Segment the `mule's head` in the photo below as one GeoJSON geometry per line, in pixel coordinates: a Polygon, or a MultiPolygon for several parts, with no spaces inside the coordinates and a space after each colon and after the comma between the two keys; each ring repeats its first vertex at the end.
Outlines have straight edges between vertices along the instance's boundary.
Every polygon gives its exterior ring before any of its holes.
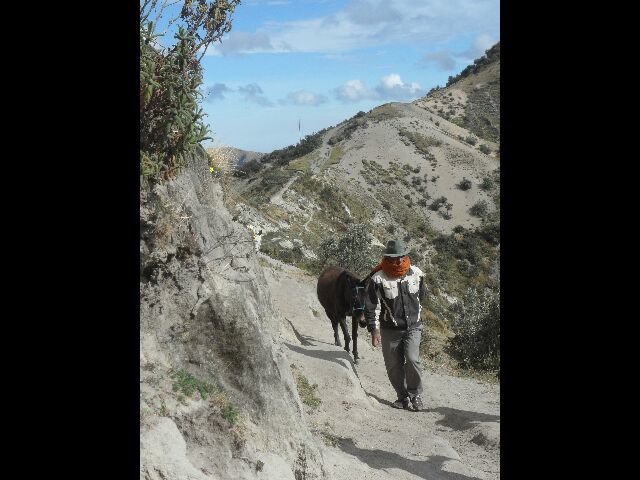
{"type": "Polygon", "coordinates": [[[366,290],[366,283],[358,281],[351,285],[351,299],[350,303],[352,308],[352,312],[351,314],[352,318],[356,318],[358,320],[360,327],[366,327],[366,321],[364,315],[365,304],[366,290]]]}

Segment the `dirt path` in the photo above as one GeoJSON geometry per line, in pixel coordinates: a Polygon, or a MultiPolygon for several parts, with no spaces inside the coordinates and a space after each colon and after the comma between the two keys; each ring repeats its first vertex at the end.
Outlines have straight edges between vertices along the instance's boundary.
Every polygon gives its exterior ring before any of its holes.
{"type": "Polygon", "coordinates": [[[428,410],[422,412],[411,412],[392,408],[389,403],[395,399],[395,394],[387,378],[381,351],[372,347],[366,330],[360,329],[358,348],[362,358],[357,366],[353,364],[351,355],[333,344],[333,332],[315,293],[316,279],[295,268],[281,265],[274,268],[266,266],[265,271],[274,305],[281,313],[292,334],[285,344],[290,363],[295,371],[305,376],[311,385],[316,384],[315,394],[322,402],[316,407],[305,406],[307,419],[312,430],[329,445],[325,452],[325,466],[335,479],[365,480],[444,479],[499,479],[499,449],[500,439],[499,386],[486,384],[473,380],[425,372],[423,396],[428,410]]]}
{"type": "Polygon", "coordinates": [[[278,205],[283,205],[284,203],[283,198],[282,198],[284,194],[294,181],[296,181],[298,177],[299,176],[295,175],[287,181],[287,183],[277,192],[270,198],[270,203],[272,203],[278,205]]]}

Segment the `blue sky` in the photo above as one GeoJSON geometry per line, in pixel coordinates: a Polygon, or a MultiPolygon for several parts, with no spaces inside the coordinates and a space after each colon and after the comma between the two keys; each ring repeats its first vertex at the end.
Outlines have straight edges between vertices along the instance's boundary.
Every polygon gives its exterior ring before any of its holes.
{"type": "Polygon", "coordinates": [[[499,0],[244,0],[235,10],[232,30],[221,40],[210,46],[203,59],[205,100],[202,105],[214,138],[207,146],[227,145],[247,150],[267,152],[296,143],[300,137],[338,123],[357,113],[391,101],[408,102],[420,97],[437,84],[444,86],[449,76],[456,74],[499,40],[499,0]]]}

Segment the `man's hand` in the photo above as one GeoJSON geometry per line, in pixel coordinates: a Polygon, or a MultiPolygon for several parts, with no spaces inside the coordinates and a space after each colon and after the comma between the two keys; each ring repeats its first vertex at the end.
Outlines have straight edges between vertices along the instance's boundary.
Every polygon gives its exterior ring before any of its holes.
{"type": "Polygon", "coordinates": [[[372,333],[372,344],[375,348],[376,347],[381,344],[381,337],[380,330],[374,330],[372,333]]]}

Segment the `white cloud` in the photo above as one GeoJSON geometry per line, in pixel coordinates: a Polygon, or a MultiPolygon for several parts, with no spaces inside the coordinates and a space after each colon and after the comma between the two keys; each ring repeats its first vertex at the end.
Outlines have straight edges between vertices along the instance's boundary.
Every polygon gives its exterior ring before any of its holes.
{"type": "Polygon", "coordinates": [[[421,96],[423,91],[420,86],[420,85],[414,82],[407,84],[403,82],[398,74],[393,73],[387,76],[382,77],[379,85],[374,88],[379,93],[382,98],[398,100],[409,100],[421,96]]]}
{"type": "Polygon", "coordinates": [[[334,94],[337,99],[343,102],[357,102],[363,100],[409,100],[421,96],[424,92],[420,85],[414,82],[408,83],[403,82],[400,76],[396,73],[392,73],[381,78],[379,84],[371,90],[360,80],[350,80],[338,88],[334,89],[334,94]]]}
{"type": "Polygon", "coordinates": [[[327,102],[327,97],[323,95],[303,90],[291,92],[286,96],[287,97],[279,102],[282,104],[293,104],[303,106],[316,106],[327,102]]]}
{"type": "Polygon", "coordinates": [[[274,51],[274,48],[269,37],[263,33],[252,33],[239,31],[233,32],[227,37],[222,39],[222,41],[213,45],[207,51],[207,55],[223,55],[236,54],[259,53],[274,51]]]}
{"type": "Polygon", "coordinates": [[[356,102],[368,99],[377,99],[379,95],[376,91],[367,89],[362,81],[356,79],[347,81],[345,84],[335,89],[334,90],[335,97],[339,100],[345,102],[356,102]]]}
{"type": "Polygon", "coordinates": [[[379,45],[401,42],[417,44],[445,42],[457,36],[466,34],[471,31],[499,31],[499,0],[425,0],[418,2],[414,0],[351,0],[344,8],[330,15],[308,19],[282,22],[268,22],[258,29],[251,39],[246,34],[233,38],[243,32],[232,34],[222,43],[221,50],[227,54],[241,52],[245,53],[266,52],[274,53],[291,52],[311,52],[336,53],[379,45]],[[248,43],[250,48],[242,43],[248,43]]]}

